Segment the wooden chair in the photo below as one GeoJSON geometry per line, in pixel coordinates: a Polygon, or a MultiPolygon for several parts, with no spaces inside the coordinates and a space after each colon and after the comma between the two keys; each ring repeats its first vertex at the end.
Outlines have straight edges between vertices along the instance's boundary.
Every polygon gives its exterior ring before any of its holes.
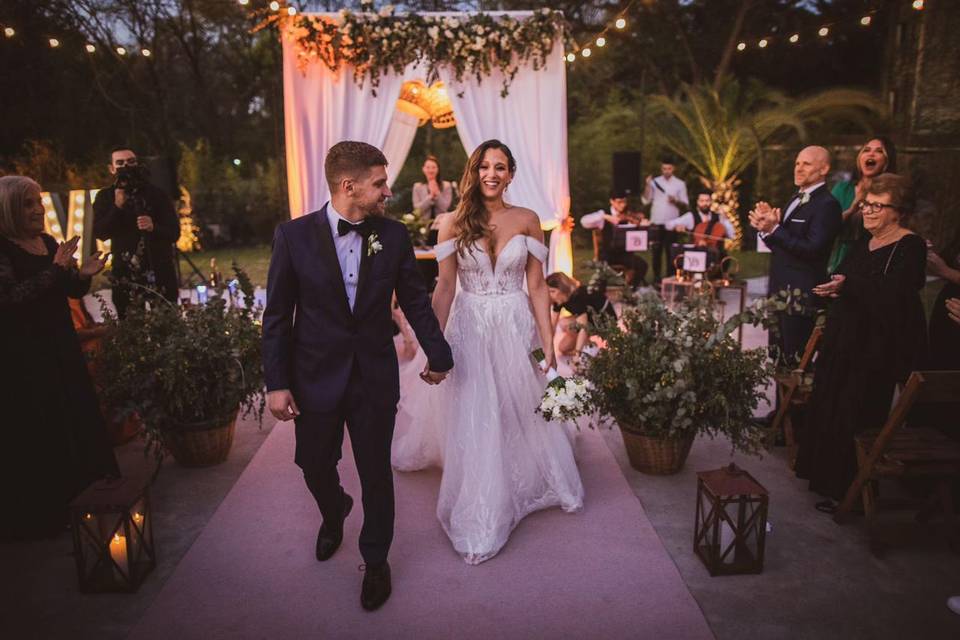
{"type": "MultiPolygon", "coordinates": [[[[956,542],[952,488],[952,482],[960,477],[960,443],[927,426],[914,424],[918,412],[913,409],[923,405],[938,405],[942,407],[960,403],[960,371],[914,371],[910,376],[881,431],[866,432],[854,437],[859,471],[834,516],[836,523],[843,523],[859,497],[862,501],[867,521],[871,550],[878,556],[884,548],[876,533],[876,514],[878,507],[876,484],[881,478],[922,478],[932,481],[938,487],[934,497],[946,521],[952,546],[956,542]],[[909,414],[911,418],[911,426],[902,428],[909,414]]],[[[941,426],[960,426],[960,410],[949,414],[954,424],[941,426]]]]}
{"type": "Polygon", "coordinates": [[[812,389],[812,385],[804,381],[816,354],[823,332],[823,326],[816,326],[811,333],[797,367],[789,372],[775,375],[779,404],[778,409],[770,426],[769,437],[772,441],[776,437],[782,423],[789,454],[789,467],[794,469],[797,446],[790,410],[804,406],[808,402],[812,389]]]}

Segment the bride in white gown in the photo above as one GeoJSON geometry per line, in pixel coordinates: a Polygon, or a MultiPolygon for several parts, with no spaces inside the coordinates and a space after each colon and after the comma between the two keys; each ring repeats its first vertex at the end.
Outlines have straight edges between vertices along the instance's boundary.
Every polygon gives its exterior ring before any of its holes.
{"type": "Polygon", "coordinates": [[[535,412],[545,389],[545,376],[528,356],[533,349],[542,347],[549,363],[555,364],[547,290],[542,267],[548,255],[538,217],[533,211],[504,204],[503,195],[517,168],[510,150],[494,139],[482,144],[470,157],[461,182],[462,203],[440,228],[436,254],[440,272],[432,304],[454,354],[455,367],[445,382],[437,387],[404,385],[393,453],[394,466],[402,471],[434,466],[444,467],[436,513],[454,548],[470,564],[478,564],[494,556],[505,544],[513,528],[529,513],[556,505],[569,513],[582,509],[583,488],[574,459],[570,433],[561,423],[547,423],[535,412]]]}

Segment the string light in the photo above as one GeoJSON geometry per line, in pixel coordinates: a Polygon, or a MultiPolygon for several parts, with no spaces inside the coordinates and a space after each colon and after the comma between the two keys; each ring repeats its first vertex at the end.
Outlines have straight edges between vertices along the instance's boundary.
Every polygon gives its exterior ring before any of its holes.
{"type": "Polygon", "coordinates": [[[566,56],[566,60],[571,63],[575,61],[576,57],[574,53],[568,53],[566,56]]]}
{"type": "Polygon", "coordinates": [[[7,27],[4,29],[4,33],[7,38],[11,38],[15,36],[16,34],[16,30],[11,27],[7,27]]]}
{"type": "Polygon", "coordinates": [[[124,47],[120,46],[119,45],[116,49],[116,53],[121,56],[122,56],[126,55],[127,51],[124,47]]]}
{"type": "Polygon", "coordinates": [[[296,7],[291,6],[287,8],[287,15],[292,16],[296,15],[297,11],[296,7]]]}
{"type": "Polygon", "coordinates": [[[596,45],[599,47],[604,47],[606,43],[606,41],[605,37],[601,36],[599,37],[598,37],[596,41],[596,45]]]}
{"type": "Polygon", "coordinates": [[[737,50],[739,51],[743,51],[745,50],[747,46],[745,42],[740,42],[737,46],[737,50]]]}
{"type": "Polygon", "coordinates": [[[914,0],[912,4],[912,8],[916,10],[921,10],[923,9],[925,4],[923,0],[914,0]]]}
{"type": "Polygon", "coordinates": [[[249,0],[238,0],[239,4],[242,6],[246,6],[249,4],[249,0]]]}
{"type": "Polygon", "coordinates": [[[152,53],[149,49],[145,48],[144,47],[141,51],[141,55],[145,57],[149,57],[153,54],[152,53]]]}
{"type": "Polygon", "coordinates": [[[796,44],[799,40],[799,34],[794,34],[790,36],[789,41],[794,44],[796,44]]]}
{"type": "Polygon", "coordinates": [[[269,8],[273,11],[278,11],[280,8],[280,3],[275,0],[270,3],[269,8]]]}
{"type": "Polygon", "coordinates": [[[50,38],[48,42],[49,42],[49,46],[52,48],[56,48],[60,46],[60,42],[58,39],[54,38],[50,38]]]}
{"type": "Polygon", "coordinates": [[[759,48],[766,48],[768,44],[768,40],[764,38],[765,39],[761,39],[758,43],[759,48]]]}
{"type": "Polygon", "coordinates": [[[96,47],[92,44],[89,43],[85,45],[85,49],[87,52],[92,54],[96,51],[96,47]]]}
{"type": "Polygon", "coordinates": [[[590,57],[592,52],[590,48],[585,48],[581,51],[581,55],[585,58],[590,57]]]}
{"type": "Polygon", "coordinates": [[[829,33],[829,28],[825,27],[821,27],[818,32],[818,35],[822,37],[826,37],[829,33]]]}
{"type": "Polygon", "coordinates": [[[871,24],[872,20],[871,16],[865,16],[861,18],[860,23],[863,26],[868,26],[871,24]]]}
{"type": "Polygon", "coordinates": [[[625,28],[626,24],[626,20],[625,19],[621,17],[616,20],[615,25],[616,28],[621,30],[625,28]]]}

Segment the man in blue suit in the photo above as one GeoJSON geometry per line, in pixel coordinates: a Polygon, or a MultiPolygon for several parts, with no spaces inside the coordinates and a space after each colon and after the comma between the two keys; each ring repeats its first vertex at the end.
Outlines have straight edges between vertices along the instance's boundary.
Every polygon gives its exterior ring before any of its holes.
{"type": "Polygon", "coordinates": [[[828,189],[825,181],[830,169],[830,156],[828,150],[819,146],[808,146],[799,153],[795,162],[794,181],[799,190],[783,211],[760,201],[749,215],[750,222],[772,253],[770,264],[768,296],[783,290],[800,290],[804,309],[802,313],[785,313],[780,315],[778,345],[781,355],[787,358],[795,358],[802,353],[815,324],[815,308],[811,293],[813,287],[827,281],[827,265],[832,246],[842,224],[841,206],[828,189]]]}
{"type": "Polygon", "coordinates": [[[346,423],[361,484],[364,518],[358,546],[366,564],[360,602],[367,611],[380,607],[391,594],[391,578],[387,555],[393,537],[394,499],[390,454],[399,390],[398,367],[393,338],[391,302],[393,292],[428,358],[428,369],[421,375],[428,383],[439,384],[453,365],[452,353],[437,322],[404,225],[383,217],[385,199],[392,194],[387,184],[386,159],[380,150],[366,143],[346,141],[334,145],[326,156],[324,168],[332,199],[320,210],[281,224],[276,230],[268,276],[267,302],[263,318],[263,359],[270,412],[279,420],[295,419],[296,461],[324,519],[316,541],[316,558],[321,561],[329,559],[342,543],[344,522],[354,503],[341,486],[337,470],[346,423]]]}

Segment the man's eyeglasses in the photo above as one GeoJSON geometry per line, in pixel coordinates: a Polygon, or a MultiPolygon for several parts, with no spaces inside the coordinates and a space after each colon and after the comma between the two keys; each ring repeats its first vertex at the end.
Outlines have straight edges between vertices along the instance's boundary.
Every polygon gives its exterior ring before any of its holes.
{"type": "Polygon", "coordinates": [[[138,162],[137,158],[134,157],[130,158],[123,158],[114,160],[114,164],[116,167],[131,166],[137,166],[138,162]]]}
{"type": "Polygon", "coordinates": [[[881,213],[884,208],[899,209],[898,205],[884,203],[861,201],[858,206],[861,211],[865,212],[871,212],[875,214],[881,213]]]}

